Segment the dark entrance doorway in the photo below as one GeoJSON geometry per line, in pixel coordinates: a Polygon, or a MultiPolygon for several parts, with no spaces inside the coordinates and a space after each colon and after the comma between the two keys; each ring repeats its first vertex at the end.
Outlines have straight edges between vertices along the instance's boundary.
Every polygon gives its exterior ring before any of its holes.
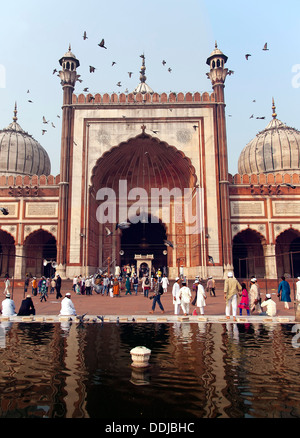
{"type": "Polygon", "coordinates": [[[154,254],[153,264],[156,271],[159,268],[167,267],[167,248],[163,241],[167,239],[165,227],[160,223],[145,223],[139,222],[136,224],[131,224],[129,228],[122,231],[121,244],[122,254],[124,252],[121,257],[121,266],[128,265],[135,265],[136,263],[134,258],[135,254],[143,254],[141,255],[154,254]]]}

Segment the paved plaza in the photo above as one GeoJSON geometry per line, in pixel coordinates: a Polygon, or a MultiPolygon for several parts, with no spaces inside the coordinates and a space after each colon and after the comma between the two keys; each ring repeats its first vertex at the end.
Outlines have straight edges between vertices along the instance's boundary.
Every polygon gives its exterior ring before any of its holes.
{"type": "MultiPolygon", "coordinates": [[[[133,321],[140,322],[159,321],[157,322],[187,321],[196,322],[200,321],[213,322],[225,322],[225,304],[222,286],[224,282],[218,281],[216,287],[216,296],[214,297],[207,295],[205,311],[205,315],[201,316],[198,308],[190,304],[190,313],[188,317],[184,317],[182,312],[178,315],[174,315],[174,308],[172,298],[172,288],[173,282],[171,281],[167,291],[161,298],[165,312],[163,314],[157,305],[154,314],[150,314],[152,301],[144,296],[140,285],[137,295],[132,291],[132,295],[125,295],[125,290],[122,290],[120,296],[112,298],[113,297],[98,295],[94,291],[92,295],[77,295],[72,289],[72,282],[67,280],[63,280],[61,293],[64,297],[67,292],[71,292],[71,297],[78,315],[86,314],[85,319],[91,322],[98,315],[103,316],[105,321],[110,322],[129,322],[133,321]],[[196,308],[197,315],[191,315],[196,308]]],[[[293,301],[293,295],[289,310],[284,308],[284,303],[280,302],[277,296],[277,291],[274,287],[272,290],[268,290],[277,305],[277,313],[276,317],[272,318],[255,314],[249,316],[243,311],[242,318],[237,314],[237,322],[255,322],[259,321],[263,322],[286,322],[295,321],[295,315],[293,301]]],[[[59,316],[62,298],[56,300],[56,293],[48,295],[47,301],[40,302],[40,295],[32,296],[33,302],[36,310],[36,314],[32,321],[58,321],[63,318],[59,316]]],[[[16,311],[18,312],[21,302],[24,297],[24,291],[22,282],[16,282],[11,289],[12,296],[16,306],[16,311]]],[[[29,317],[11,317],[10,321],[25,321],[29,317]]],[[[265,297],[265,291],[262,287],[261,291],[262,299],[265,297]]],[[[196,292],[192,291],[193,298],[196,292]]],[[[149,296],[154,295],[150,291],[149,296]]],[[[3,300],[5,297],[2,291],[3,300]]],[[[229,321],[233,321],[232,316],[229,321]]],[[[96,322],[101,322],[99,318],[96,322]]]]}

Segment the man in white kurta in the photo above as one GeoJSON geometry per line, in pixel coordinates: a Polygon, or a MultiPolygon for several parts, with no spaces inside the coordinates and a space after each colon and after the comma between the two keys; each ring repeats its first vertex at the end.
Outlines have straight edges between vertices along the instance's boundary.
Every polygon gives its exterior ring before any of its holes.
{"type": "Polygon", "coordinates": [[[192,296],[190,288],[187,287],[185,282],[182,283],[182,289],[181,287],[179,295],[181,302],[181,307],[185,316],[189,314],[189,305],[191,301],[192,296]]]}
{"type": "Polygon", "coordinates": [[[266,300],[261,303],[261,307],[266,307],[266,309],[265,314],[271,317],[276,316],[276,303],[271,298],[271,294],[266,294],[266,300]]]}
{"type": "Polygon", "coordinates": [[[296,300],[299,301],[300,301],[300,277],[297,277],[298,281],[296,283],[296,300]]]}
{"type": "Polygon", "coordinates": [[[163,275],[162,280],[161,280],[162,282],[162,286],[165,294],[166,292],[167,294],[167,288],[169,284],[169,281],[166,275],[163,275]]]}
{"type": "Polygon", "coordinates": [[[10,298],[10,294],[8,293],[7,292],[6,297],[2,302],[2,316],[13,316],[17,315],[15,311],[15,305],[14,301],[10,298]]]}
{"type": "Polygon", "coordinates": [[[74,305],[71,299],[71,295],[70,293],[66,293],[66,295],[64,299],[62,300],[61,305],[60,315],[76,315],[76,313],[74,305]]]}
{"type": "Polygon", "coordinates": [[[180,286],[179,284],[180,278],[178,277],[177,276],[173,285],[172,292],[174,308],[174,314],[177,315],[180,313],[180,304],[181,304],[179,296],[180,290],[180,286]]]}
{"type": "Polygon", "coordinates": [[[204,288],[202,284],[201,285],[197,279],[195,283],[196,284],[197,290],[197,297],[196,304],[198,308],[199,306],[200,314],[203,315],[204,313],[204,307],[206,306],[206,302],[205,301],[206,297],[204,288]]]}

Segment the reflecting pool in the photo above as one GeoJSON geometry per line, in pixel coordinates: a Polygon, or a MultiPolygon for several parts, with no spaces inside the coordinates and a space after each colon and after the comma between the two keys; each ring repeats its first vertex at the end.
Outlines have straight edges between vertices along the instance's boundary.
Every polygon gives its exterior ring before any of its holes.
{"type": "Polygon", "coordinates": [[[73,322],[53,323],[18,323],[2,322],[0,328],[0,394],[1,399],[0,418],[40,418],[163,419],[234,418],[267,418],[300,417],[300,351],[298,347],[298,325],[284,324],[191,323],[187,322],[165,323],[103,323],[86,323],[82,325],[73,322]],[[151,350],[150,366],[142,371],[131,367],[130,349],[137,346],[145,346],[151,350]]]}

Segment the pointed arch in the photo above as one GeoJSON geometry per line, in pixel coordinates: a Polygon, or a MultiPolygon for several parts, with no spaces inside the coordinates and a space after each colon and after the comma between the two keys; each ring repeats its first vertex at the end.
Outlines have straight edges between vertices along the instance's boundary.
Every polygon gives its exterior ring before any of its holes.
{"type": "Polygon", "coordinates": [[[260,278],[265,276],[265,264],[263,246],[265,243],[265,238],[261,233],[249,227],[246,229],[242,230],[234,236],[232,249],[233,253],[233,263],[235,276],[238,278],[248,278],[253,275],[260,278]]]}
{"type": "Polygon", "coordinates": [[[7,274],[12,277],[14,273],[15,257],[15,240],[12,234],[5,230],[0,229],[0,276],[3,276],[7,274]]]}

